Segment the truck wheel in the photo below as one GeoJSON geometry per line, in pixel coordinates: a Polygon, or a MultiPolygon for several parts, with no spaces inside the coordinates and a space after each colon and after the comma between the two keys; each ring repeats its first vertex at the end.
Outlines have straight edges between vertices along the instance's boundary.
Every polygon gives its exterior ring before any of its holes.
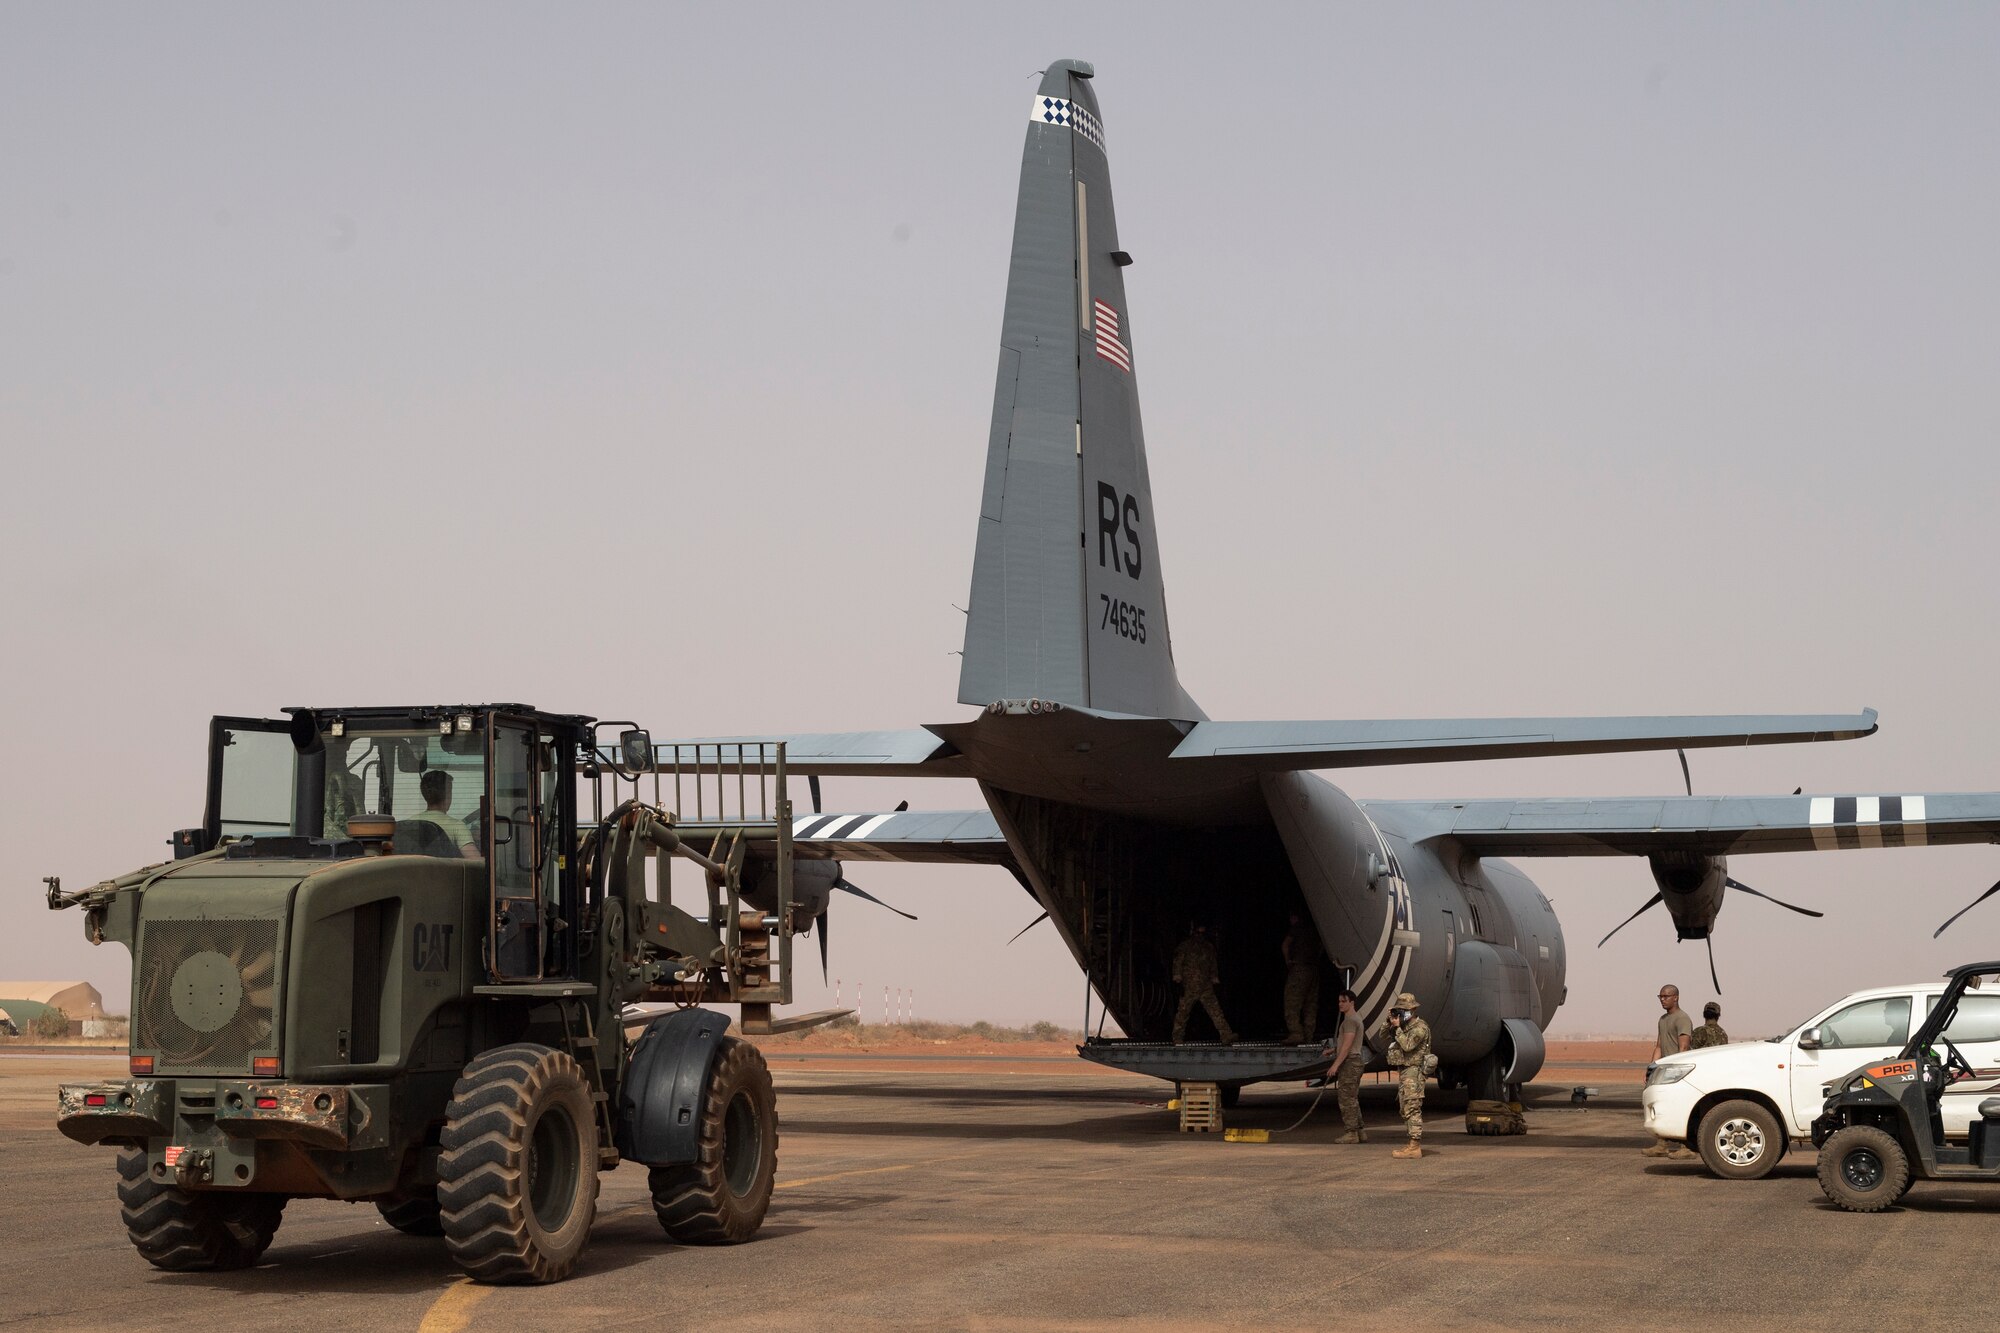
{"type": "Polygon", "coordinates": [[[1774,1168],[1784,1151],[1784,1139],[1775,1117],[1767,1108],[1750,1100],[1732,1100],[1715,1105],[1701,1120],[1695,1145],[1711,1173],[1723,1179],[1750,1180],[1763,1178],[1774,1168]]]}
{"type": "Polygon", "coordinates": [[[698,1162],[652,1168],[648,1177],[656,1214],[670,1238],[685,1244],[730,1244],[749,1240],[761,1226],[773,1191],[778,1142],[778,1126],[774,1092],[768,1068],[756,1047],[740,1039],[726,1038],[720,1045],[702,1101],[698,1162]]]}
{"type": "Polygon", "coordinates": [[[494,1283],[549,1283],[568,1276],[587,1244],[597,1196],[598,1137],[594,1103],[582,1069],[569,1055],[540,1045],[524,1043],[494,1048],[471,1061],[455,1085],[441,1137],[438,1196],[443,1233],[454,1261],[475,1281],[494,1283]]]}
{"type": "Polygon", "coordinates": [[[287,1197],[273,1194],[229,1192],[191,1192],[153,1179],[145,1151],[128,1147],[118,1157],[120,1212],[132,1244],[151,1265],[169,1271],[235,1270],[253,1266],[269,1246],[280,1222],[287,1197]]]}
{"type": "Polygon", "coordinates": [[[1874,1126],[1850,1126],[1836,1132],[1821,1150],[1818,1165],[1818,1177],[1824,1194],[1842,1209],[1863,1213],[1879,1212],[1895,1203],[1909,1187],[1910,1173],[1906,1157],[1895,1137],[1874,1126]]]}
{"type": "Polygon", "coordinates": [[[376,1206],[382,1217],[391,1226],[404,1234],[423,1237],[436,1237],[444,1234],[440,1205],[434,1192],[418,1196],[377,1199],[376,1206]]]}

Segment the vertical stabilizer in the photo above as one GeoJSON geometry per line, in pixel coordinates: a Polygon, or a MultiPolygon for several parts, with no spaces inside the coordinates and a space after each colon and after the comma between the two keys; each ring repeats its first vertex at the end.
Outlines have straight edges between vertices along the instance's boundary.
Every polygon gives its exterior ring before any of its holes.
{"type": "Polygon", "coordinates": [[[1178,684],[1170,648],[1158,544],[1140,420],[1133,333],[1110,185],[1105,136],[1086,63],[1061,60],[1047,70],[1031,106],[1024,150],[959,695],[966,704],[1035,697],[1112,712],[1190,719],[1203,717],[1178,684]]]}

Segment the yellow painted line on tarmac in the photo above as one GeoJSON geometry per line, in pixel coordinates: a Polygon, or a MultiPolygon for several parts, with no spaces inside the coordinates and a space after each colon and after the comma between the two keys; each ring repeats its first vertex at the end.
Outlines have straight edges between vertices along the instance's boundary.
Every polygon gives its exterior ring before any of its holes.
{"type": "Polygon", "coordinates": [[[461,1333],[469,1326],[474,1308],[493,1292],[491,1287],[478,1284],[469,1278],[460,1278],[457,1282],[446,1288],[425,1313],[419,1325],[419,1333],[461,1333]]]}

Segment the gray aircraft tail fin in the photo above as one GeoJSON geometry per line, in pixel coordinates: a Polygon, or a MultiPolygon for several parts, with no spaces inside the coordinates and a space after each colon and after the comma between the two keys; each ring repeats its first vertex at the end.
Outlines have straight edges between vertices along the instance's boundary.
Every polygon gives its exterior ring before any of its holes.
{"type": "Polygon", "coordinates": [[[1034,697],[1109,712],[1198,720],[1203,717],[1178,682],[1170,648],[1158,542],[1140,420],[1134,336],[1123,276],[1131,260],[1119,247],[1104,134],[1087,63],[1063,60],[1049,67],[1032,101],[1023,157],[988,453],[958,698],[968,704],[1034,697]]]}

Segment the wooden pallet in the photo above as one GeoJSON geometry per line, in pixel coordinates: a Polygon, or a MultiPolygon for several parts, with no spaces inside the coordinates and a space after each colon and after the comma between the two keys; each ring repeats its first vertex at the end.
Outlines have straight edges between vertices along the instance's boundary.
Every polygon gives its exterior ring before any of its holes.
{"type": "Polygon", "coordinates": [[[1220,1132],[1224,1127],[1219,1085],[1210,1082],[1183,1083],[1179,1100],[1180,1119],[1179,1127],[1182,1132],[1220,1132]]]}

